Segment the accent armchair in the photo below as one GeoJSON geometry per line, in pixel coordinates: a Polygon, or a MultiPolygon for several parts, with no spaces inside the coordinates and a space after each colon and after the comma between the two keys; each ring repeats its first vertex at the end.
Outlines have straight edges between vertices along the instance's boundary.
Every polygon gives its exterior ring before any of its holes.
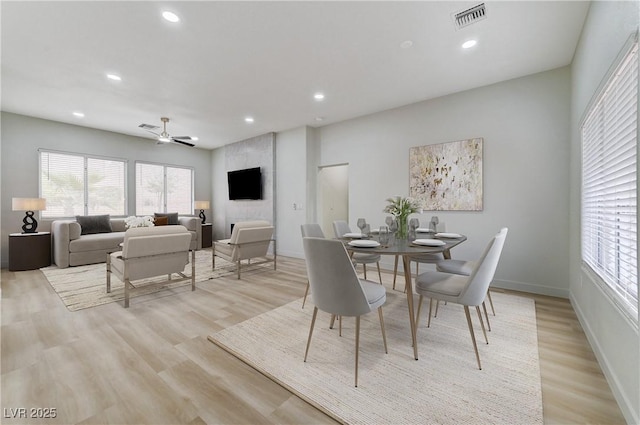
{"type": "Polygon", "coordinates": [[[192,237],[191,233],[183,226],[177,226],[165,226],[128,229],[125,233],[121,251],[114,252],[107,254],[106,273],[106,291],[111,293],[111,275],[113,274],[124,283],[124,307],[128,309],[131,290],[139,289],[130,282],[167,274],[167,280],[145,284],[144,288],[150,285],[161,285],[183,281],[190,280],[193,292],[195,288],[195,250],[191,250],[191,276],[183,274],[185,267],[189,262],[189,254],[192,237]],[[179,275],[180,279],[171,279],[174,273],[179,275]]]}
{"type": "Polygon", "coordinates": [[[212,256],[212,267],[215,268],[215,260],[216,256],[237,264],[237,278],[240,279],[242,261],[246,260],[248,264],[251,264],[251,260],[257,258],[263,258],[262,262],[252,264],[259,264],[273,261],[275,271],[276,267],[277,259],[275,240],[273,238],[274,228],[268,221],[248,221],[236,223],[229,239],[220,240],[213,243],[212,256]],[[273,241],[273,258],[267,258],[269,248],[273,241]]]}

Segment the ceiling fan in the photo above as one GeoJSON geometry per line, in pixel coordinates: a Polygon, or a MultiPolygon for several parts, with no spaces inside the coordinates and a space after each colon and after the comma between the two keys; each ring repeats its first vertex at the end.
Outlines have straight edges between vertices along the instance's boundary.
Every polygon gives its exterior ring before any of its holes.
{"type": "Polygon", "coordinates": [[[154,125],[146,124],[140,124],[139,127],[155,135],[157,139],[157,144],[163,144],[173,142],[185,145],[191,147],[196,146],[188,141],[195,141],[199,139],[197,137],[185,136],[171,136],[166,130],[166,126],[170,119],[166,117],[161,117],[161,121],[163,122],[163,130],[159,133],[155,131],[160,129],[160,127],[154,125]]]}

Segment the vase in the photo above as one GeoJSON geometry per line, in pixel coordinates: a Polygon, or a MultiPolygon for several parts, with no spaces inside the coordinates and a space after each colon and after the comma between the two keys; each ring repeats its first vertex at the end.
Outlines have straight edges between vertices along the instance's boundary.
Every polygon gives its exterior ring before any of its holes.
{"type": "Polygon", "coordinates": [[[396,235],[397,240],[398,239],[406,239],[408,235],[408,216],[406,215],[400,215],[402,216],[397,216],[398,228],[396,235]]]}

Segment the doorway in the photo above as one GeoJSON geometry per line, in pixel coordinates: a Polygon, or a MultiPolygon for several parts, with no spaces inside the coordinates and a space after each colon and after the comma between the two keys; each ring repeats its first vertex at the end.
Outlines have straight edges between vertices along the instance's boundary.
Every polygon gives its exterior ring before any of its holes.
{"type": "Polygon", "coordinates": [[[348,221],[349,213],[348,198],[349,200],[348,177],[348,164],[336,164],[338,165],[323,166],[319,167],[318,174],[318,210],[319,214],[318,221],[326,237],[330,238],[334,237],[333,222],[337,220],[343,220],[348,221]]]}

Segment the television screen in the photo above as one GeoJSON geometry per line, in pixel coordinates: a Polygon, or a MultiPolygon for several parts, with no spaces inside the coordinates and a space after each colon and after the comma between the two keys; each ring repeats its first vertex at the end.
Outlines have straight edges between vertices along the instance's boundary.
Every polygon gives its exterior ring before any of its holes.
{"type": "Polygon", "coordinates": [[[262,194],[261,171],[259,166],[254,168],[231,171],[228,172],[228,182],[229,200],[239,200],[244,199],[253,200],[262,199],[262,194]]]}

